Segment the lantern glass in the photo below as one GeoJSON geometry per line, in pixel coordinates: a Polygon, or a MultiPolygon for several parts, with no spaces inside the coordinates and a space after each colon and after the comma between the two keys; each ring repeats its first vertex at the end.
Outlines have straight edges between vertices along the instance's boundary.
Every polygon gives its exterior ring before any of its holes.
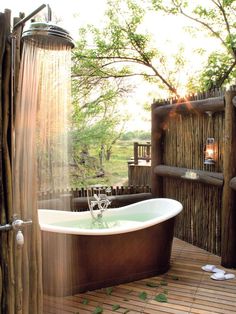
{"type": "Polygon", "coordinates": [[[215,164],[217,157],[217,145],[214,138],[207,138],[204,151],[204,164],[208,164],[210,165],[215,164]]]}

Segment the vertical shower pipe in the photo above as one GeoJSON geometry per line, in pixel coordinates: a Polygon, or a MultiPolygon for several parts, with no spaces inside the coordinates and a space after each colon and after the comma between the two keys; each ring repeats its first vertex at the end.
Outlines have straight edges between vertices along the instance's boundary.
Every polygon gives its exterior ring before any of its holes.
{"type": "Polygon", "coordinates": [[[224,183],[223,193],[222,208],[222,219],[221,242],[221,262],[222,266],[230,268],[236,268],[236,191],[230,187],[230,180],[236,176],[236,109],[233,103],[236,96],[236,85],[231,86],[230,90],[226,92],[225,97],[225,122],[224,141],[224,146],[223,153],[224,151],[223,161],[224,183]]]}

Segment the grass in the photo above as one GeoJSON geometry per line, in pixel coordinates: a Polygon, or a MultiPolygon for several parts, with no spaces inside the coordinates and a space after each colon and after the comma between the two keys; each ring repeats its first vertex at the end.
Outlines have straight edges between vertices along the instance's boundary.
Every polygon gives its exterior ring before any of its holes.
{"type": "Polygon", "coordinates": [[[131,158],[133,155],[133,142],[129,141],[120,141],[114,146],[112,154],[110,161],[106,161],[104,166],[105,174],[105,175],[108,179],[110,183],[109,185],[118,185],[121,181],[121,184],[125,182],[127,183],[128,181],[128,162],[131,158]]]}
{"type": "MultiPolygon", "coordinates": [[[[111,157],[109,161],[104,160],[103,166],[105,173],[104,177],[90,178],[97,172],[93,170],[93,175],[89,176],[90,177],[82,180],[78,179],[73,179],[73,187],[85,187],[91,185],[99,184],[107,186],[119,186],[128,184],[128,162],[133,156],[133,141],[127,140],[119,140],[113,147],[111,157]]],[[[93,156],[97,158],[99,156],[93,156]]]]}

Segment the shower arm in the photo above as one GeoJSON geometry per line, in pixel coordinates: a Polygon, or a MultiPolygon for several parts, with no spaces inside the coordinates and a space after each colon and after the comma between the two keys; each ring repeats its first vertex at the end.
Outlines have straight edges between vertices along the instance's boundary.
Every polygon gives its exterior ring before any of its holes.
{"type": "Polygon", "coordinates": [[[13,30],[14,30],[18,27],[22,25],[33,17],[42,10],[46,7],[47,7],[48,11],[48,19],[47,17],[48,22],[51,21],[52,13],[50,6],[47,4],[43,4],[27,16],[22,19],[17,23],[13,26],[13,30]]]}

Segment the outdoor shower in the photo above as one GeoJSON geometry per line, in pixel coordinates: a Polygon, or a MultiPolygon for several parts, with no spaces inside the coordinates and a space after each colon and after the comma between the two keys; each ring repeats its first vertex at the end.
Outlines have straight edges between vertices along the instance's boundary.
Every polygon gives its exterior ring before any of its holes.
{"type": "Polygon", "coordinates": [[[33,42],[47,42],[51,44],[60,44],[69,45],[72,49],[74,46],[74,44],[72,39],[68,32],[64,29],[50,22],[32,22],[27,30],[23,31],[22,36],[23,41],[27,40],[31,40],[33,42]]]}
{"type": "MultiPolygon", "coordinates": [[[[16,109],[15,105],[16,97],[16,75],[15,71],[16,63],[16,45],[17,39],[21,39],[23,43],[32,43],[36,46],[40,47],[43,45],[45,49],[56,49],[60,46],[64,46],[69,50],[73,48],[74,44],[73,40],[68,31],[56,25],[51,22],[51,18],[52,14],[49,5],[43,4],[27,16],[23,18],[17,23],[13,27],[12,32],[9,38],[11,45],[11,114],[11,155],[12,173],[16,172],[15,171],[16,139],[15,128],[15,117],[16,109]],[[31,22],[29,26],[22,32],[17,32],[19,29],[19,27],[24,27],[26,22],[30,20],[44,8],[47,8],[47,16],[44,22],[31,22]]],[[[16,230],[16,239],[18,234],[22,229],[23,227],[32,223],[31,219],[25,219],[19,212],[18,215],[14,215],[14,217],[11,222],[5,225],[1,226],[0,230],[16,230]],[[18,223],[17,226],[15,222],[20,222],[20,227],[18,223]]],[[[17,205],[14,209],[15,214],[19,209],[17,205]]],[[[13,182],[16,180],[14,175],[13,177],[13,182]]]]}
{"type": "Polygon", "coordinates": [[[54,186],[58,187],[56,180],[61,184],[66,176],[63,172],[63,180],[59,180],[59,175],[67,165],[64,154],[67,150],[58,148],[59,144],[66,144],[68,128],[63,123],[69,121],[71,111],[71,50],[74,44],[68,32],[51,22],[51,11],[49,7],[47,17],[41,18],[42,22],[35,15],[47,6],[43,5],[22,19],[22,14],[18,17],[14,17],[12,22],[10,9],[5,9],[4,13],[0,12],[0,35],[1,47],[0,51],[1,99],[1,150],[0,157],[2,166],[0,172],[1,188],[1,206],[0,233],[1,238],[0,293],[0,313],[12,313],[16,312],[41,314],[43,306],[41,235],[40,227],[38,221],[38,186],[45,187],[43,179],[47,179],[49,184],[52,176],[54,186]],[[43,167],[50,156],[51,165],[56,165],[56,169],[50,169],[53,175],[48,174],[46,166],[42,170],[38,165],[38,160],[43,167]],[[46,151],[47,147],[51,148],[50,155],[46,151]],[[54,159],[53,152],[59,153],[54,159]]]}
{"type": "Polygon", "coordinates": [[[29,39],[35,42],[39,40],[40,41],[45,40],[51,43],[63,44],[68,45],[72,48],[74,47],[74,43],[72,38],[69,34],[69,32],[55,24],[54,25],[51,21],[52,14],[51,9],[49,5],[43,4],[38,8],[26,17],[24,18],[14,25],[14,30],[19,26],[23,25],[29,20],[33,17],[39,12],[46,7],[47,7],[48,12],[47,13],[47,20],[44,22],[32,22],[29,27],[28,29],[24,30],[22,34],[22,38],[23,40],[27,40],[29,39]]]}

